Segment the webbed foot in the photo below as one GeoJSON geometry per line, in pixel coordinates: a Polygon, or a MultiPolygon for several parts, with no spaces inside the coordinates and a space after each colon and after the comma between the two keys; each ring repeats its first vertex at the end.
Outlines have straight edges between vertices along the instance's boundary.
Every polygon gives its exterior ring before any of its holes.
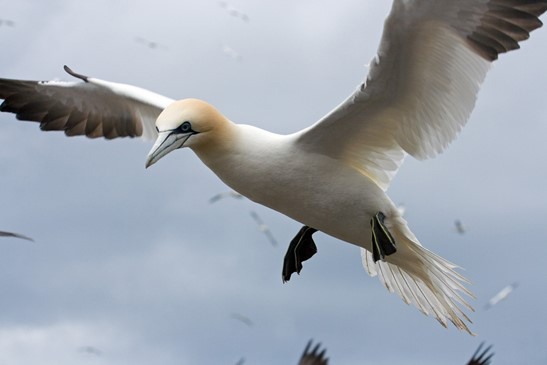
{"type": "Polygon", "coordinates": [[[381,212],[379,212],[370,220],[372,235],[372,248],[373,258],[374,262],[385,259],[385,256],[389,256],[397,251],[395,242],[392,236],[384,224],[385,215],[381,212]]]}
{"type": "Polygon", "coordinates": [[[302,269],[302,262],[309,259],[317,252],[317,248],[313,240],[312,236],[317,230],[305,225],[291,241],[284,259],[282,274],[283,282],[289,281],[292,274],[295,272],[299,274],[302,269]]]}

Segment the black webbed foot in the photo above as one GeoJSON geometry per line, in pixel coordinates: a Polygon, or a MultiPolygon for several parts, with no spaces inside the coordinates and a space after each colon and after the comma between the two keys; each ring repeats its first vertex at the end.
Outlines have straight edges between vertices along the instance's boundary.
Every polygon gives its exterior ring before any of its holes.
{"type": "Polygon", "coordinates": [[[317,230],[305,225],[291,241],[284,259],[283,269],[282,274],[283,282],[289,281],[292,274],[295,272],[299,274],[302,269],[302,262],[309,259],[317,252],[317,248],[312,238],[313,233],[317,232],[317,230]]]}
{"type": "Polygon", "coordinates": [[[371,219],[372,243],[372,248],[373,258],[374,262],[385,259],[385,256],[389,256],[397,251],[395,242],[392,236],[384,224],[385,215],[381,212],[379,212],[371,219]]]}

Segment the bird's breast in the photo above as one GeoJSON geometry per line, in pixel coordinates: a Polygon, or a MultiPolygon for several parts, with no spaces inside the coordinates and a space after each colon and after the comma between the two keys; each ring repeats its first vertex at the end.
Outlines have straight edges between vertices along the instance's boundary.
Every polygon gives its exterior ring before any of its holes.
{"type": "Polygon", "coordinates": [[[226,184],[236,191],[254,201],[284,214],[300,222],[337,238],[362,246],[368,245],[370,241],[370,218],[379,211],[387,213],[393,209],[393,204],[381,189],[370,179],[356,170],[339,161],[321,155],[313,154],[289,148],[277,148],[273,147],[262,150],[258,149],[251,152],[237,152],[225,154],[214,161],[204,161],[226,184]]]}

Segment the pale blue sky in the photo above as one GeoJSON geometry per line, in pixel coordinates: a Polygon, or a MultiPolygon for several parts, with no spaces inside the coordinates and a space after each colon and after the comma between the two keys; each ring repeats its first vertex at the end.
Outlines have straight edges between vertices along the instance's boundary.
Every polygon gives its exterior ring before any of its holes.
{"type": "MultiPolygon", "coordinates": [[[[517,51],[500,58],[487,78],[472,118],[455,143],[440,157],[423,163],[408,158],[388,191],[395,202],[404,203],[410,227],[426,247],[466,268],[465,274],[474,284],[473,338],[452,328],[444,329],[388,292],[362,269],[358,249],[322,234],[315,235],[319,251],[288,284],[281,284],[281,267],[285,249],[301,225],[279,214],[247,201],[225,200],[210,206],[208,198],[227,189],[188,149],[173,153],[146,171],[143,166],[150,144],[136,140],[107,141],[65,137],[62,133],[42,133],[36,124],[16,121],[11,114],[0,114],[0,167],[2,171],[0,198],[0,228],[30,235],[36,243],[6,239],[0,240],[0,363],[13,365],[234,364],[243,356],[249,365],[295,364],[309,337],[323,342],[333,365],[382,364],[464,364],[481,341],[495,344],[494,364],[539,363],[547,362],[546,268],[547,244],[547,108],[544,87],[547,83],[547,30],[541,28],[517,51]],[[521,286],[506,300],[486,313],[482,307],[493,294],[516,280],[521,286]],[[272,247],[248,214],[255,209],[271,228],[281,247],[272,247]],[[236,311],[254,320],[252,329],[230,317],[236,311]],[[463,237],[454,232],[453,221],[460,218],[468,231],[463,237]],[[101,357],[81,352],[83,345],[101,349],[101,357]]],[[[365,78],[367,62],[374,56],[390,2],[347,0],[333,2],[308,0],[267,2],[236,0],[230,3],[250,16],[248,24],[231,16],[214,1],[62,1],[0,0],[1,18],[16,21],[16,27],[0,27],[0,77],[28,79],[69,78],[61,69],[64,64],[90,76],[141,86],[174,98],[199,97],[212,103],[231,119],[280,133],[290,133],[310,125],[343,100],[365,78]],[[150,50],[134,40],[137,36],[167,45],[167,49],[150,50]],[[239,62],[222,53],[222,45],[228,45],[242,56],[239,62]]]]}

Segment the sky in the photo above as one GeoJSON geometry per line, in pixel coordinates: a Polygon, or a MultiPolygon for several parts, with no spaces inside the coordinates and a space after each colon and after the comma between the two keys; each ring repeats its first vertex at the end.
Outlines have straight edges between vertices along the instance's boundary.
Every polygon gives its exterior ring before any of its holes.
{"type": "MultiPolygon", "coordinates": [[[[295,364],[310,337],[325,344],[332,364],[465,364],[481,341],[494,344],[494,364],[545,363],[547,359],[546,299],[547,217],[547,109],[543,87],[547,82],[547,29],[538,29],[519,51],[501,57],[488,75],[472,117],[457,140],[439,157],[424,162],[408,158],[387,192],[394,201],[405,206],[408,225],[426,247],[465,268],[475,296],[472,328],[476,337],[442,326],[391,294],[362,269],[358,248],[320,233],[313,236],[320,252],[305,264],[302,273],[283,285],[280,272],[286,248],[301,225],[278,213],[245,200],[226,199],[210,205],[209,198],[229,189],[187,149],[171,153],[147,171],[143,166],[151,144],[137,139],[108,141],[66,137],[60,132],[41,132],[36,123],[17,121],[12,114],[0,113],[0,228],[34,237],[35,243],[7,238],[0,239],[0,363],[13,365],[234,364],[243,357],[246,364],[295,364]],[[489,298],[514,281],[521,284],[507,299],[486,312],[483,308],[489,298]],[[269,226],[280,245],[273,247],[249,215],[255,210],[269,226]],[[453,224],[459,218],[467,231],[458,235],[453,224]],[[251,318],[253,327],[234,319],[234,314],[251,318]]],[[[233,16],[216,1],[119,0],[75,1],[0,0],[0,18],[15,21],[15,27],[0,26],[0,77],[33,80],[70,79],[61,69],[64,64],[85,75],[140,86],[176,99],[195,97],[209,101],[232,120],[284,134],[295,132],[315,122],[348,96],[366,76],[366,65],[376,52],[389,2],[355,0],[323,1],[312,0],[264,2],[235,0],[229,4],[248,15],[249,22],[233,16]],[[150,48],[136,38],[157,42],[162,47],[150,48]],[[227,47],[237,52],[238,59],[223,51],[227,47]]]]}

